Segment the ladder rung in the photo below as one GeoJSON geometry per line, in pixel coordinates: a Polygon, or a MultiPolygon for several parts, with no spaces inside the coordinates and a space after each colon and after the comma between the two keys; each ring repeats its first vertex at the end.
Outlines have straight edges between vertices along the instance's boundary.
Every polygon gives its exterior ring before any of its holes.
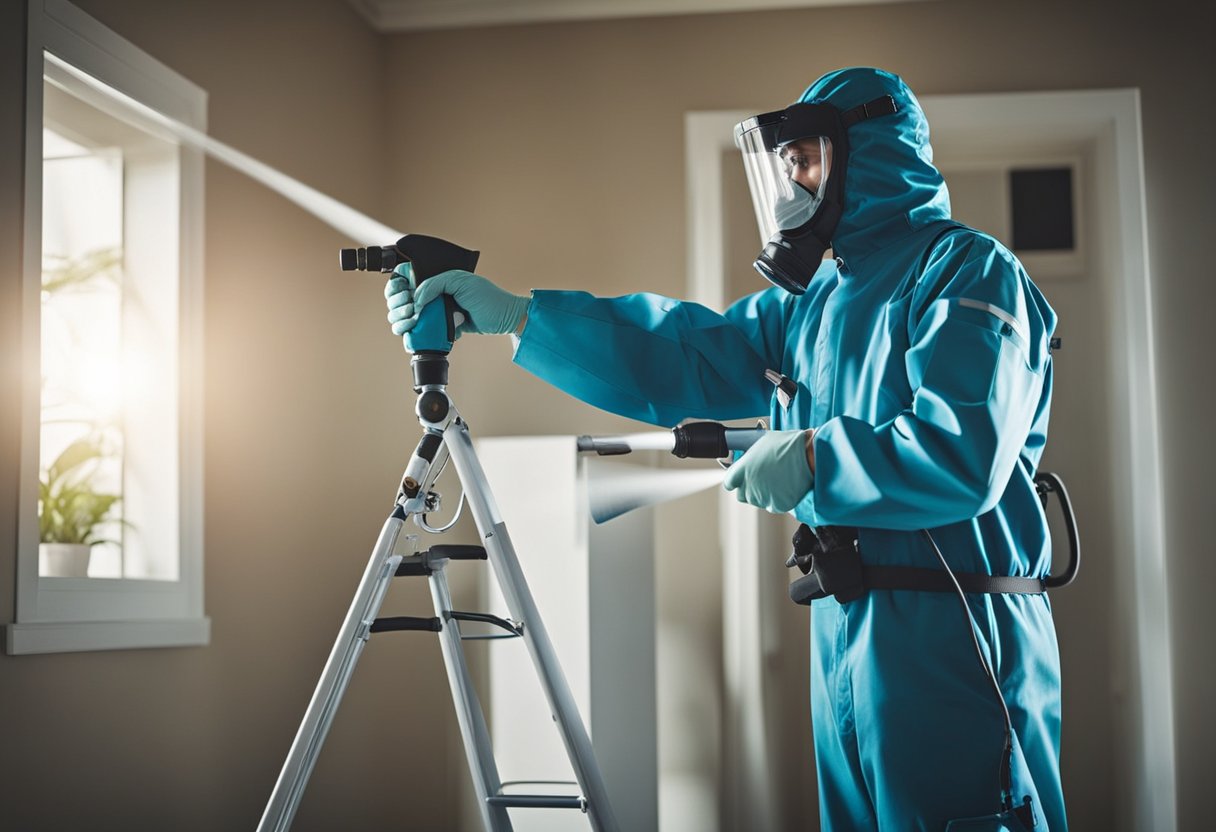
{"type": "Polygon", "coordinates": [[[403,616],[376,618],[370,627],[370,632],[374,633],[392,631],[423,631],[438,632],[442,631],[442,621],[436,617],[427,618],[403,616]]]}
{"type": "Polygon", "coordinates": [[[434,570],[431,566],[431,561],[436,559],[459,560],[486,560],[487,556],[485,548],[477,545],[436,545],[425,551],[402,559],[395,573],[396,577],[430,576],[434,570]]]}
{"type": "Polygon", "coordinates": [[[486,801],[489,805],[510,808],[558,808],[587,810],[587,803],[585,798],[581,796],[543,795],[504,795],[500,794],[487,797],[486,801]]]}
{"type": "Polygon", "coordinates": [[[442,544],[430,547],[427,552],[431,558],[446,558],[450,560],[487,560],[487,554],[484,546],[476,545],[442,544]]]}

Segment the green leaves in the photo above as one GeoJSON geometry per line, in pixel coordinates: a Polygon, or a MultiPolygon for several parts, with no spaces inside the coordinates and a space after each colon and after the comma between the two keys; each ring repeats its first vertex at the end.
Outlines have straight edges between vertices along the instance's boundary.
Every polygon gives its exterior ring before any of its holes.
{"type": "MultiPolygon", "coordinates": [[[[90,545],[107,542],[100,537],[98,529],[114,518],[125,524],[121,519],[108,517],[122,495],[101,493],[96,486],[97,472],[103,461],[121,457],[104,439],[109,430],[94,425],[85,436],[71,443],[43,472],[39,485],[39,522],[41,543],[76,543],[90,545]]],[[[124,255],[119,247],[93,249],[74,257],[50,254],[44,258],[42,280],[43,300],[59,292],[99,288],[95,285],[100,280],[119,285],[124,255]]],[[[44,424],[47,422],[44,397],[44,424]]]]}
{"type": "Polygon", "coordinates": [[[48,259],[54,264],[44,262],[42,278],[42,290],[50,295],[65,289],[79,288],[98,278],[117,280],[122,261],[122,251],[116,247],[92,250],[74,258],[65,257],[60,255],[49,255],[48,259]]]}
{"type": "Polygon", "coordinates": [[[48,467],[39,482],[39,511],[40,541],[46,543],[77,543],[89,545],[105,542],[98,534],[98,527],[107,520],[107,516],[122,496],[100,493],[94,489],[93,480],[98,462],[109,456],[98,436],[86,436],[70,444],[48,467]]]}

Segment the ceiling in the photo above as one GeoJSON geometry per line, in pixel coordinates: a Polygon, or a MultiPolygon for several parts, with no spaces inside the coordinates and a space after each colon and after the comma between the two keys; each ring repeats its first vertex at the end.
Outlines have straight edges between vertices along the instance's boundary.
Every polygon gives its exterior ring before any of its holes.
{"type": "Polygon", "coordinates": [[[379,32],[397,32],[546,22],[748,11],[854,5],[887,2],[922,2],[926,0],[348,0],[379,32]]]}

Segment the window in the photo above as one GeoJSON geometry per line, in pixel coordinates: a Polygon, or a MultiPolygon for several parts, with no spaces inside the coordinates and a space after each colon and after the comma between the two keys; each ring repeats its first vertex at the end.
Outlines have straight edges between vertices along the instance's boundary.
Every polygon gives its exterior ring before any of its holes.
{"type": "Polygon", "coordinates": [[[201,317],[202,164],[199,152],[180,143],[164,126],[164,116],[198,130],[205,127],[205,93],[62,0],[31,0],[27,73],[23,363],[25,370],[16,622],[8,626],[8,653],[204,644],[210,631],[202,606],[202,509],[200,361],[201,317]]]}

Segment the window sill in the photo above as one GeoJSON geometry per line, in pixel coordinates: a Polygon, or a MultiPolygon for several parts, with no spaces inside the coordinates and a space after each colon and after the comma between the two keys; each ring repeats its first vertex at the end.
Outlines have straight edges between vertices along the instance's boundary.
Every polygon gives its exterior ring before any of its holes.
{"type": "Polygon", "coordinates": [[[202,646],[210,643],[210,618],[197,618],[133,621],[12,623],[7,625],[6,652],[11,655],[165,647],[202,646]]]}

